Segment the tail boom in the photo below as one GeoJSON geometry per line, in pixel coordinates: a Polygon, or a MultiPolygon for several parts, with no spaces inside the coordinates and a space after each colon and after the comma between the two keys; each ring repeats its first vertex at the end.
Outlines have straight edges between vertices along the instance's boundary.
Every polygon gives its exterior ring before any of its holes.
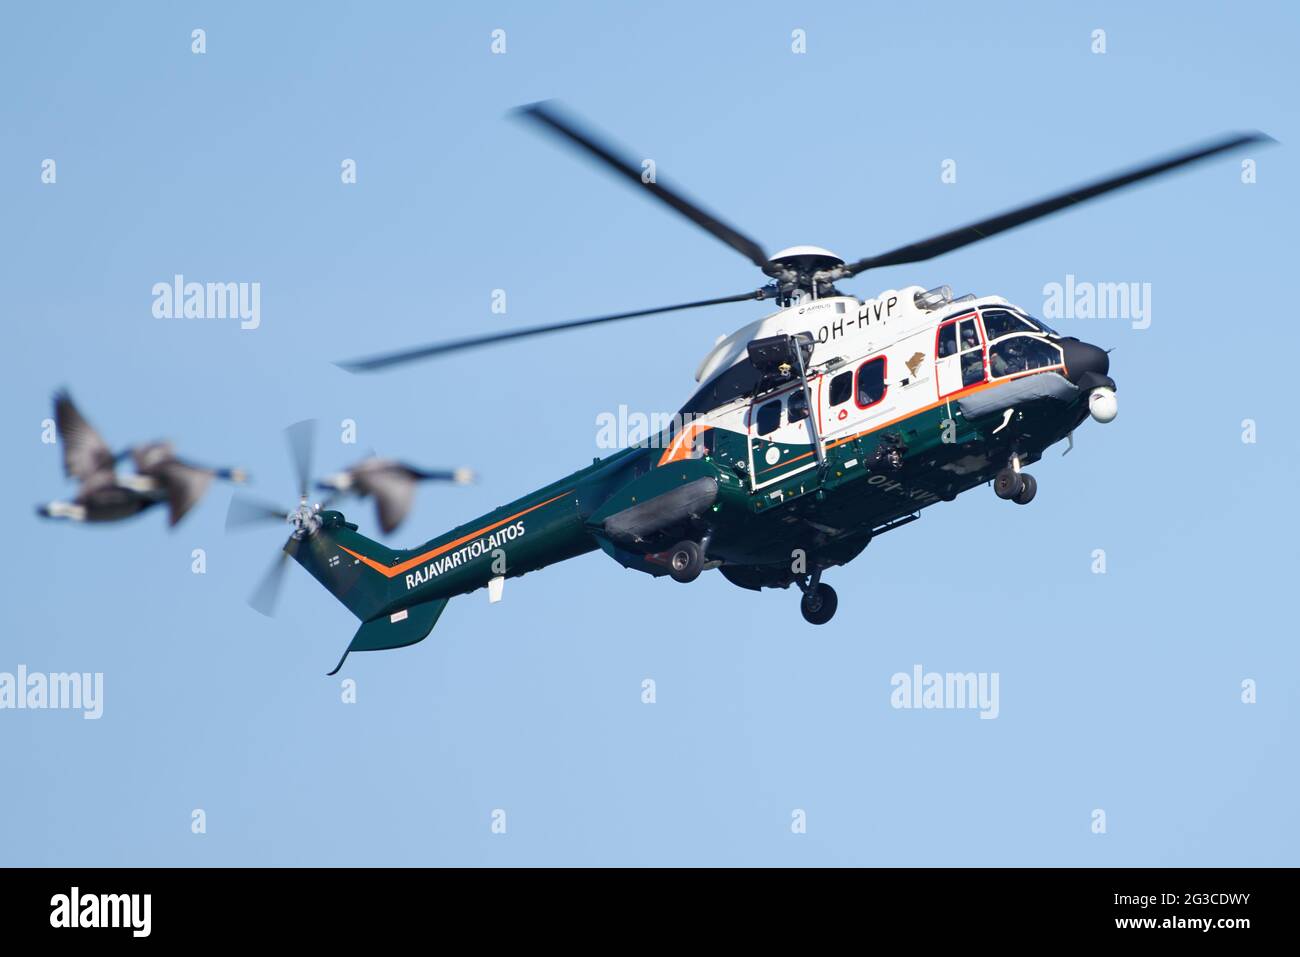
{"type": "Polygon", "coordinates": [[[580,516],[574,489],[553,485],[413,549],[396,551],[363,536],[337,511],[318,512],[316,527],[288,544],[289,553],[363,622],[333,673],[337,672],[351,651],[391,649],[417,643],[430,633],[450,598],[485,587],[494,579],[516,576],[598,548],[580,516]]]}

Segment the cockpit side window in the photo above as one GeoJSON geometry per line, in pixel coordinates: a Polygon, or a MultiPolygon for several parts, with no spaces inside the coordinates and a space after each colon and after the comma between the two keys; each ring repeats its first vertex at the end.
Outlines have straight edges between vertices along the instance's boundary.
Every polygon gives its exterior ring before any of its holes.
{"type": "Polygon", "coordinates": [[[1062,365],[1063,359],[1059,347],[1036,337],[1026,335],[1011,337],[993,344],[989,350],[990,373],[995,378],[1062,365]]]}
{"type": "Polygon", "coordinates": [[[775,399],[764,404],[757,410],[755,422],[755,431],[760,435],[766,435],[776,430],[780,424],[782,405],[782,399],[775,399]]]}
{"type": "Polygon", "coordinates": [[[960,320],[959,327],[960,359],[963,387],[970,386],[983,381],[985,377],[982,341],[974,316],[960,320]]]}
{"type": "Polygon", "coordinates": [[[957,328],[955,322],[951,322],[939,328],[937,343],[937,357],[942,358],[957,354],[957,328]]]}

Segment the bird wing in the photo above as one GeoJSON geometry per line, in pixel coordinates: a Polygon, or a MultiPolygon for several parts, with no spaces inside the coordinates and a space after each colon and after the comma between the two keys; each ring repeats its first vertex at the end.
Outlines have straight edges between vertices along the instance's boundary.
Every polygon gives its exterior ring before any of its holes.
{"type": "Polygon", "coordinates": [[[177,461],[174,448],[170,442],[158,441],[132,447],[131,454],[134,467],[139,474],[159,477],[163,472],[168,464],[177,461]]]}
{"type": "Polygon", "coordinates": [[[114,456],[100,435],[84,418],[67,393],[61,392],[55,395],[55,418],[56,426],[63,448],[63,461],[66,475],[85,481],[100,472],[112,472],[114,468],[114,456]]]}
{"type": "Polygon", "coordinates": [[[375,498],[381,528],[386,534],[394,531],[406,517],[413,502],[416,482],[412,477],[397,469],[377,469],[369,468],[356,474],[357,491],[375,498]]]}
{"type": "Polygon", "coordinates": [[[189,510],[204,496],[213,479],[212,471],[192,467],[173,460],[158,466],[154,473],[166,492],[169,511],[169,526],[176,526],[189,510]]]}

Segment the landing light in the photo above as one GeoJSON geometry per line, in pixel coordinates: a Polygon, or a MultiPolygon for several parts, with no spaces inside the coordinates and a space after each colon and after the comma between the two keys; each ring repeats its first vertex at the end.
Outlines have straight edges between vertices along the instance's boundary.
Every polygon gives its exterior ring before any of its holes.
{"type": "Polygon", "coordinates": [[[1106,387],[1099,387],[1092,390],[1089,395],[1089,412],[1096,421],[1103,424],[1111,422],[1116,418],[1118,410],[1117,399],[1114,391],[1106,387]]]}

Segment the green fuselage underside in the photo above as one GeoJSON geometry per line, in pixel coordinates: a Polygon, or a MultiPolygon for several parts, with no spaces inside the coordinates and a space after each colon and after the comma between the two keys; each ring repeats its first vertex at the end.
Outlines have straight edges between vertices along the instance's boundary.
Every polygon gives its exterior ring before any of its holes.
{"type": "Polygon", "coordinates": [[[654,556],[682,538],[707,539],[707,559],[721,564],[728,579],[745,587],[784,586],[792,581],[791,556],[801,549],[811,569],[843,564],[859,554],[873,535],[916,516],[923,509],[990,480],[1015,451],[1024,465],[1036,460],[1046,447],[1068,435],[1086,414],[1086,403],[1046,401],[1026,405],[1009,428],[1000,415],[967,421],[956,401],[946,401],[897,421],[826,443],[824,466],[819,464],[812,444],[777,445],[773,456],[763,439],[715,427],[705,455],[669,461],[661,442],[625,449],[413,549],[394,551],[361,536],[335,512],[324,513],[327,538],[346,555],[341,569],[319,547],[297,557],[364,620],[485,587],[493,579],[515,577],[600,548],[626,566],[657,575],[667,572],[654,556]],[[653,529],[642,536],[619,530],[639,522],[653,529]],[[759,474],[755,480],[747,474],[751,460],[759,474]]]}

